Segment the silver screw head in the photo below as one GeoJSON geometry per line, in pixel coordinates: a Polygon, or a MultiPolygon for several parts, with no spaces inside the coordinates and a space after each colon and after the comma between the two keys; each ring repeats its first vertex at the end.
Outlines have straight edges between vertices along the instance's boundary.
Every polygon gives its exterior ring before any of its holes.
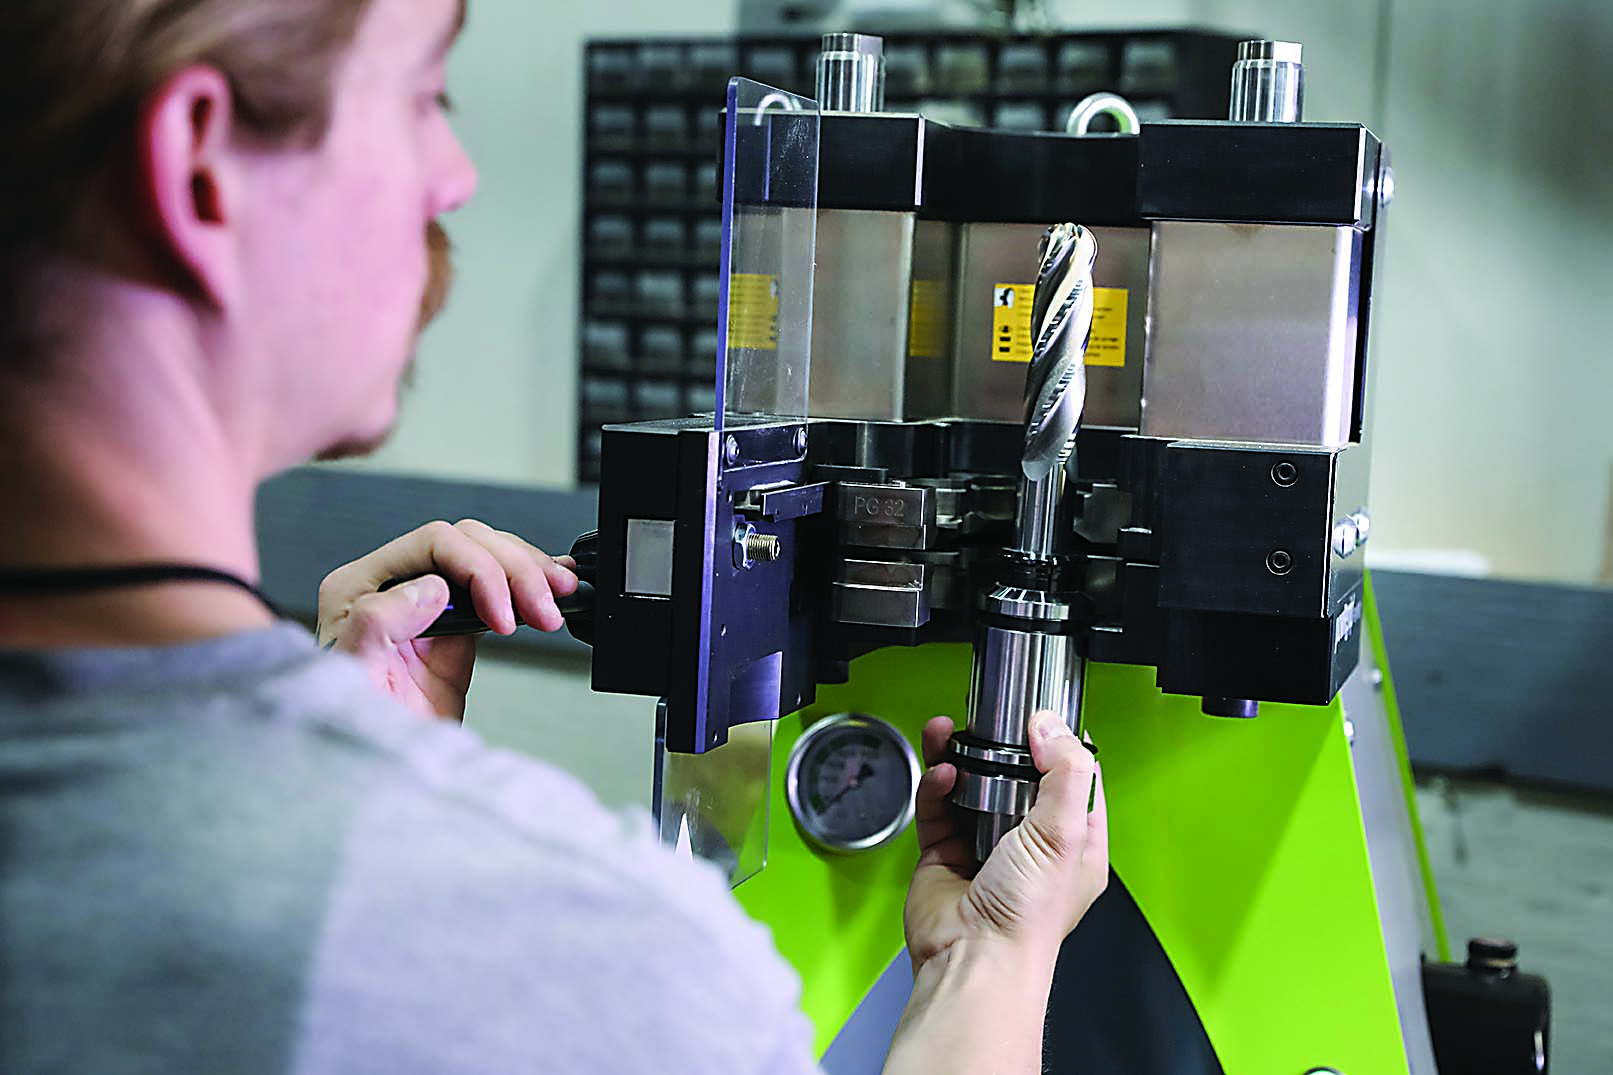
{"type": "Polygon", "coordinates": [[[1356,552],[1360,543],[1360,535],[1356,525],[1351,519],[1345,519],[1337,524],[1334,529],[1332,539],[1333,550],[1340,558],[1348,558],[1356,552]]]}

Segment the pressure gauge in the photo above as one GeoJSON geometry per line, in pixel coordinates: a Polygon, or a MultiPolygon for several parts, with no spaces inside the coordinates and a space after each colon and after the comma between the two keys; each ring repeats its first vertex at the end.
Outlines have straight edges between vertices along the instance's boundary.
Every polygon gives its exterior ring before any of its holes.
{"type": "Polygon", "coordinates": [[[839,854],[873,850],[895,839],[911,823],[921,770],[913,745],[895,728],[885,721],[858,714],[840,714],[821,719],[809,727],[793,747],[787,767],[785,788],[788,804],[804,835],[819,848],[839,854]]]}

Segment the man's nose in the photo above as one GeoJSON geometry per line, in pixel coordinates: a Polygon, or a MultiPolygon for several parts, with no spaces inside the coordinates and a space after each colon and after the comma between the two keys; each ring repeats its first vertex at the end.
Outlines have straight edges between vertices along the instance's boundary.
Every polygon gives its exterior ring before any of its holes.
{"type": "Polygon", "coordinates": [[[474,196],[479,182],[478,170],[456,136],[449,146],[440,179],[436,185],[435,202],[431,210],[434,217],[449,213],[462,207],[474,196]]]}

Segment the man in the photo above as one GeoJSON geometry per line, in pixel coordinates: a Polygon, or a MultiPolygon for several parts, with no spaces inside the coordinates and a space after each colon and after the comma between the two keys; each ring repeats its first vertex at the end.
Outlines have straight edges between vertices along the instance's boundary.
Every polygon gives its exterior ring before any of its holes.
{"type": "MultiPolygon", "coordinates": [[[[576,584],[568,570],[518,539],[475,522],[431,525],[332,575],[321,592],[321,633],[339,654],[274,615],[254,589],[253,490],[268,474],[310,458],[365,450],[390,429],[425,295],[442,291],[422,237],[472,194],[476,178],[442,111],[446,58],[465,14],[455,0],[8,0],[0,27],[0,464],[7,515],[0,533],[0,1071],[41,1072],[806,1072],[814,1066],[795,979],[712,870],[663,853],[642,818],[613,816],[560,772],[486,748],[456,723],[472,667],[470,643],[415,640],[446,603],[445,577],[470,586],[482,616],[507,633],[516,611],[545,628],[559,626],[552,595],[576,584]],[[381,594],[391,576],[420,580],[381,594]]],[[[1037,1071],[1048,984],[1058,946],[1105,884],[1103,792],[1091,754],[1054,719],[1037,725],[1032,750],[1045,775],[1037,807],[976,875],[946,813],[952,768],[936,764],[919,793],[919,863],[905,917],[917,986],[888,1061],[890,1071],[1037,1071]]],[[[926,729],[926,755],[937,761],[951,722],[926,729]]]]}

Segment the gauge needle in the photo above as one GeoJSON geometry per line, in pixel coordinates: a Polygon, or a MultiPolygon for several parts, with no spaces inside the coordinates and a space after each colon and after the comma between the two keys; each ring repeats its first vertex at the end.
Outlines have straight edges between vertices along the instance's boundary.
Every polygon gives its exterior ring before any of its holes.
{"type": "Polygon", "coordinates": [[[875,775],[875,770],[865,762],[860,769],[850,780],[847,785],[825,802],[824,809],[826,810],[834,805],[845,795],[859,786],[861,781],[875,775]]]}

